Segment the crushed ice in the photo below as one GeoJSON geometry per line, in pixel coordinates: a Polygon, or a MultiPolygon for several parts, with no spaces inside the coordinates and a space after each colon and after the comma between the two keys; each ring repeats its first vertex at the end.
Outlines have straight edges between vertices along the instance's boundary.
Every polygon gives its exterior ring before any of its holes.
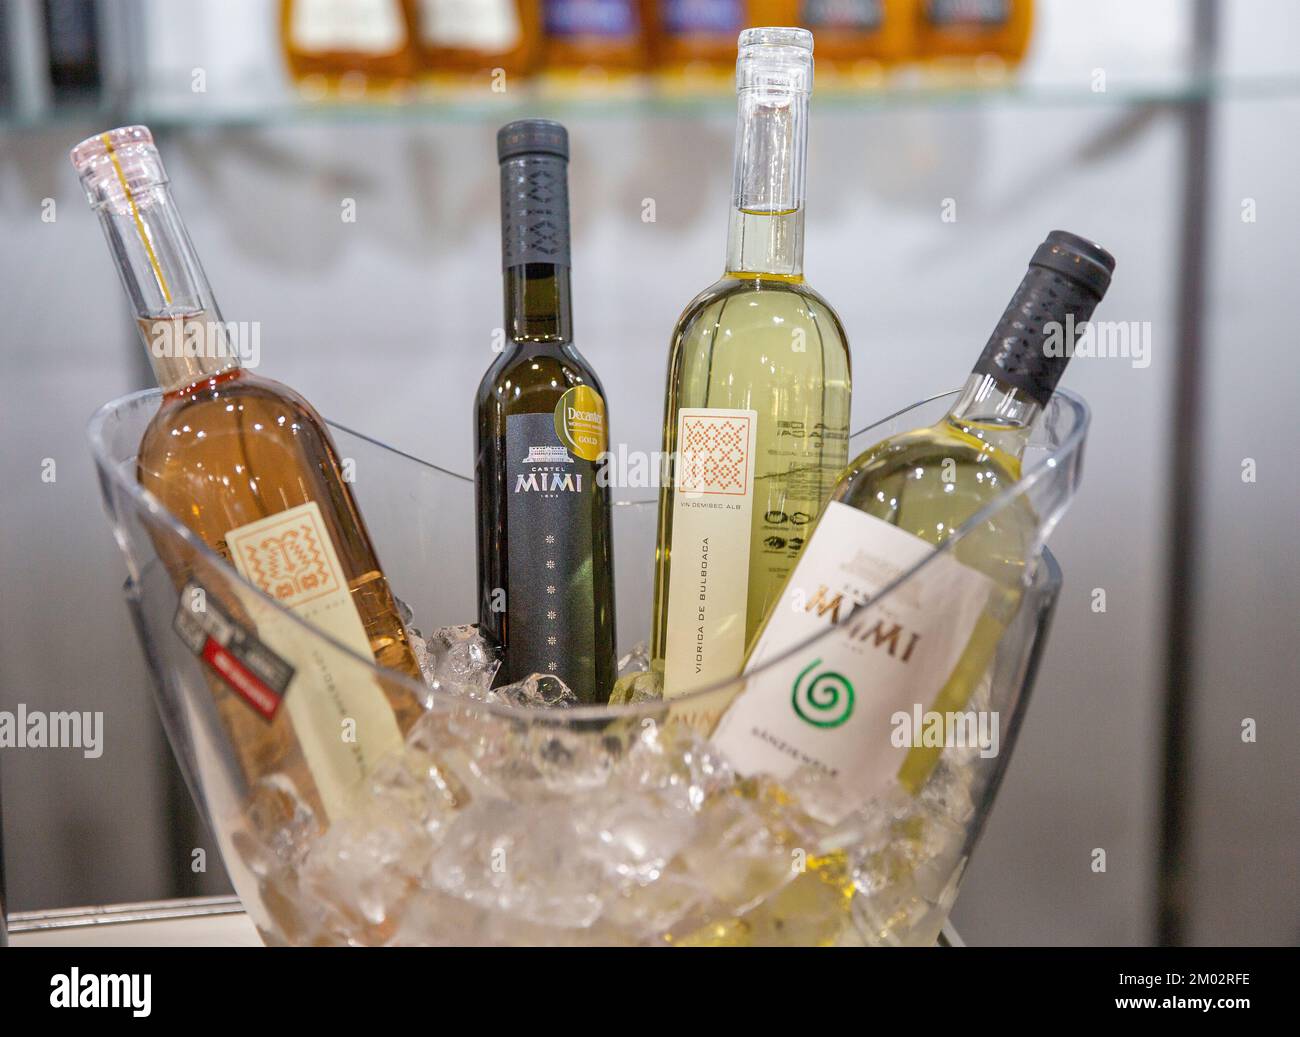
{"type": "MultiPolygon", "coordinates": [[[[862,808],[834,827],[814,819],[835,814],[836,787],[807,769],[784,783],[738,776],[709,742],[682,724],[664,724],[662,713],[599,723],[565,720],[577,697],[560,679],[538,675],[505,687],[491,687],[500,659],[496,649],[471,625],[442,628],[426,637],[409,627],[412,644],[429,688],[452,694],[429,696],[426,714],[409,730],[404,751],[381,762],[358,793],[354,811],[323,828],[284,775],[266,779],[253,792],[236,849],[261,882],[270,938],[278,942],[372,944],[599,944],[932,943],[951,903],[973,801],[973,762],[959,750],[945,752],[919,796],[901,793],[862,808]],[[554,709],[555,723],[484,707],[484,703],[554,709]]],[[[642,645],[620,660],[614,704],[661,700],[663,683],[642,645]]]]}

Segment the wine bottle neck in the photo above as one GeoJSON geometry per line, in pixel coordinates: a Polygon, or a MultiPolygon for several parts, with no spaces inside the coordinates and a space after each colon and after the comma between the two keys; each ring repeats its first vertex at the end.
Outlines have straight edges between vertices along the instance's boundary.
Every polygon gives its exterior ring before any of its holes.
{"type": "Polygon", "coordinates": [[[515,342],[564,344],[573,341],[570,272],[569,267],[546,263],[533,262],[507,268],[505,275],[505,308],[508,339],[515,342]]]}
{"type": "Polygon", "coordinates": [[[743,47],[738,62],[738,106],[732,212],[729,226],[727,272],[733,276],[772,276],[783,279],[802,280],[808,109],[811,86],[811,51],[743,47]]]}
{"type": "Polygon", "coordinates": [[[1046,405],[1074,352],[1075,344],[1107,289],[1115,261],[1106,251],[1083,238],[1064,231],[1053,231],[1034,253],[1027,270],[995,326],[972,370],[973,376],[986,375],[1005,388],[1015,388],[1019,399],[1034,401],[1040,408],[1046,405]]]}
{"type": "Polygon", "coordinates": [[[239,349],[224,321],[170,191],[160,159],[151,144],[117,151],[109,134],[104,134],[103,162],[82,174],[88,196],[99,217],[160,386],[166,391],[178,389],[240,366],[239,349]]]}
{"type": "Polygon", "coordinates": [[[1034,422],[1042,410],[1042,406],[1025,392],[990,375],[976,372],[970,375],[958,399],[945,419],[969,435],[986,442],[996,450],[1018,458],[1022,457],[1034,422]]]}
{"type": "Polygon", "coordinates": [[[803,281],[803,258],[804,216],[802,208],[787,212],[770,212],[735,208],[731,213],[728,235],[728,253],[726,271],[728,276],[767,278],[795,282],[803,281]]]}
{"type": "Polygon", "coordinates": [[[567,135],[559,125],[536,120],[527,120],[505,126],[498,137],[501,178],[502,230],[506,329],[511,341],[529,343],[568,343],[572,338],[569,219],[567,183],[567,135]]]}

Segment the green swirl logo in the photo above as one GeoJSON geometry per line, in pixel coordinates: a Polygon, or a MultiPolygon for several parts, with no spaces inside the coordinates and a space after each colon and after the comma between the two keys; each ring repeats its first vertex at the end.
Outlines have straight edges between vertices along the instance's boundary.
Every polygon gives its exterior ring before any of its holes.
{"type": "Polygon", "coordinates": [[[808,677],[821,663],[821,659],[816,659],[798,675],[792,687],[792,703],[795,713],[806,722],[819,728],[833,728],[841,725],[849,719],[854,705],[854,690],[850,681],[840,673],[829,670],[808,677]]]}

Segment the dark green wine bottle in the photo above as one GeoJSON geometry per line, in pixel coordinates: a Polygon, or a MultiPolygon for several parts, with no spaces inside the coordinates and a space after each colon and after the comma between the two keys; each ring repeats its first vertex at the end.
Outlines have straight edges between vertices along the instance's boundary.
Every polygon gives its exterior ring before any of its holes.
{"type": "Polygon", "coordinates": [[[564,127],[548,120],[522,120],[503,127],[497,137],[501,171],[505,328],[505,346],[482,379],[476,400],[476,478],[480,628],[501,643],[504,659],[496,684],[516,682],[536,673],[562,678],[584,704],[607,702],[616,673],[610,492],[604,476],[608,438],[607,413],[601,384],[572,341],[567,173],[568,139],[564,127]]]}

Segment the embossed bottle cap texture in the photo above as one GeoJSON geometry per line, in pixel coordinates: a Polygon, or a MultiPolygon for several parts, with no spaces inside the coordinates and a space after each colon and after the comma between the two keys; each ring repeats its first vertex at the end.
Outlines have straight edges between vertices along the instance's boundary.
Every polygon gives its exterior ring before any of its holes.
{"type": "Polygon", "coordinates": [[[1048,402],[1073,352],[1076,340],[1109,286],[1116,260],[1105,250],[1082,237],[1060,230],[1051,232],[1035,252],[1026,273],[973,368],[973,373],[990,375],[1022,391],[1042,406],[1048,402]]]}
{"type": "Polygon", "coordinates": [[[566,267],[570,265],[569,215],[567,185],[568,134],[562,125],[548,120],[530,119],[508,124],[498,132],[498,152],[500,157],[503,268],[540,263],[566,267]]]}

